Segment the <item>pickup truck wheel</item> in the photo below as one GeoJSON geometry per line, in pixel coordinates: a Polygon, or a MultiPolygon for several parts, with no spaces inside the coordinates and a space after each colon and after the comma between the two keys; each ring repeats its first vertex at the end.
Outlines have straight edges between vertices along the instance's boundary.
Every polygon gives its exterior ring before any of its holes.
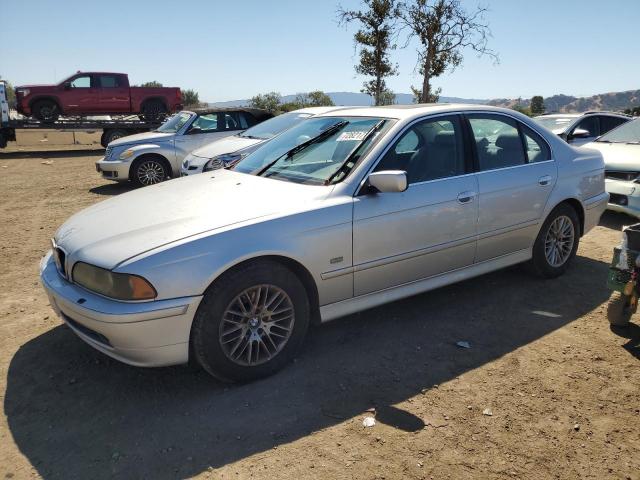
{"type": "Polygon", "coordinates": [[[548,216],[539,232],[533,247],[533,255],[529,265],[530,269],[539,276],[546,278],[554,278],[563,274],[576,253],[579,245],[579,221],[575,211],[569,204],[560,204],[548,216]]]}
{"type": "Polygon", "coordinates": [[[268,260],[262,260],[239,266],[224,274],[207,289],[194,318],[191,334],[191,351],[197,363],[213,376],[223,381],[246,382],[273,374],[293,359],[304,339],[309,325],[310,306],[305,287],[295,274],[280,263],[268,260]]]}
{"type": "Polygon", "coordinates": [[[108,144],[122,137],[127,136],[127,132],[124,130],[107,130],[102,134],[101,141],[101,145],[105,148],[107,148],[108,144]]]}
{"type": "Polygon", "coordinates": [[[169,176],[169,170],[164,160],[158,157],[142,157],[134,162],[130,171],[130,179],[136,186],[147,186],[159,183],[165,181],[169,176]]]}
{"type": "Polygon", "coordinates": [[[142,108],[142,116],[141,114],[143,120],[152,122],[160,120],[166,116],[167,110],[164,104],[160,101],[156,100],[152,100],[145,103],[142,108]]]}
{"type": "Polygon", "coordinates": [[[56,103],[50,100],[41,100],[34,103],[32,107],[32,113],[35,118],[41,121],[51,123],[49,122],[54,122],[59,118],[60,114],[59,108],[56,103]]]}

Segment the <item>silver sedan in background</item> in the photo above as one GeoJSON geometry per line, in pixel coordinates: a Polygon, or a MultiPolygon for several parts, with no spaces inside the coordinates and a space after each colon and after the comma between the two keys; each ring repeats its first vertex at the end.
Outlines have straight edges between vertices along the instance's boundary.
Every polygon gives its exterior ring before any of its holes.
{"type": "Polygon", "coordinates": [[[326,321],[525,261],[535,273],[547,278],[559,276],[570,266],[581,236],[596,225],[607,204],[602,155],[596,151],[574,148],[516,111],[489,107],[453,105],[416,105],[404,107],[353,108],[310,118],[261,146],[231,169],[187,177],[120,195],[79,212],[59,228],[41,265],[41,278],[53,307],[80,338],[104,353],[134,366],[156,366],[186,363],[190,357],[212,375],[228,381],[245,381],[269,375],[284,366],[300,348],[310,323],[326,321]]]}

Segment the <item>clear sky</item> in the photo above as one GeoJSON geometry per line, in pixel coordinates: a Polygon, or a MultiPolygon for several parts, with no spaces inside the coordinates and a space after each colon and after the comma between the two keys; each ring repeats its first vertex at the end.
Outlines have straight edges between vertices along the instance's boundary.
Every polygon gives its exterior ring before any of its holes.
{"type": "MultiPolygon", "coordinates": [[[[363,79],[355,75],[353,68],[356,57],[352,40],[355,27],[338,27],[336,14],[337,0],[204,0],[200,1],[128,0],[91,1],[83,0],[0,0],[0,75],[15,85],[58,81],[78,70],[93,70],[127,72],[134,83],[157,80],[168,86],[193,88],[200,93],[201,100],[210,102],[247,98],[257,93],[275,90],[284,95],[317,89],[328,91],[359,91],[363,79]]],[[[527,97],[537,94],[547,96],[558,93],[583,95],[640,88],[640,37],[639,33],[640,0],[480,0],[490,10],[487,16],[493,35],[489,45],[501,55],[499,65],[468,52],[462,67],[435,80],[435,85],[442,87],[442,95],[470,98],[527,97]]],[[[395,92],[409,93],[411,84],[420,85],[420,79],[415,70],[416,49],[411,45],[394,53],[394,60],[399,64],[400,74],[387,82],[395,92]]],[[[339,0],[344,7],[358,7],[359,0],[339,0]]],[[[478,4],[475,0],[461,0],[464,5],[473,8],[478,4]]]]}

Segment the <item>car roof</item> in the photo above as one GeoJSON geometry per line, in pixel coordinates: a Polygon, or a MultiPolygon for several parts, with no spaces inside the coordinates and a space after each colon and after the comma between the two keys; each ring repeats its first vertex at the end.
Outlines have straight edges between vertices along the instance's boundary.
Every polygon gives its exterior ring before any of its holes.
{"type": "Polygon", "coordinates": [[[228,112],[246,112],[252,115],[257,118],[270,118],[274,115],[266,110],[254,108],[246,107],[203,107],[201,108],[197,108],[190,110],[183,110],[186,112],[190,112],[195,113],[199,115],[205,115],[213,113],[228,112]]]}
{"type": "MultiPolygon", "coordinates": [[[[407,119],[419,117],[427,114],[466,111],[479,111],[514,114],[518,112],[511,109],[477,104],[430,103],[430,104],[395,105],[383,106],[359,107],[350,107],[339,110],[341,115],[371,117],[380,117],[400,119],[407,119]]],[[[329,112],[318,116],[331,116],[332,112],[329,112]]]]}
{"type": "Polygon", "coordinates": [[[545,114],[534,117],[535,118],[578,118],[583,116],[594,115],[600,115],[613,116],[623,118],[629,118],[629,116],[625,114],[616,112],[606,111],[586,111],[588,112],[574,113],[561,113],[545,114]]]}
{"type": "Polygon", "coordinates": [[[319,106],[315,107],[306,107],[294,110],[288,113],[305,113],[313,115],[318,115],[339,110],[350,108],[355,108],[357,107],[343,106],[319,106]]]}

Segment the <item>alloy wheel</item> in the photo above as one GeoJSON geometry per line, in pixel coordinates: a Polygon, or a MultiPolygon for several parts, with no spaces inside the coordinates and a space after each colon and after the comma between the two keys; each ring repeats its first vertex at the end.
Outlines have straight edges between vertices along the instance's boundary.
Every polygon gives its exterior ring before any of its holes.
{"type": "Polygon", "coordinates": [[[136,174],[140,184],[147,186],[159,183],[165,180],[165,171],[163,165],[157,161],[153,160],[146,160],[139,165],[136,174]]]}
{"type": "Polygon", "coordinates": [[[253,366],[265,363],[280,353],[287,343],[292,333],[295,321],[294,308],[291,299],[287,293],[279,287],[268,284],[263,284],[250,287],[234,297],[225,310],[219,329],[219,341],[225,356],[235,364],[243,366],[253,366]]]}
{"type": "Polygon", "coordinates": [[[560,267],[569,259],[572,253],[575,239],[575,231],[573,221],[567,216],[563,215],[557,217],[550,225],[545,237],[545,242],[544,246],[546,259],[550,266],[555,267],[560,267]]]}

